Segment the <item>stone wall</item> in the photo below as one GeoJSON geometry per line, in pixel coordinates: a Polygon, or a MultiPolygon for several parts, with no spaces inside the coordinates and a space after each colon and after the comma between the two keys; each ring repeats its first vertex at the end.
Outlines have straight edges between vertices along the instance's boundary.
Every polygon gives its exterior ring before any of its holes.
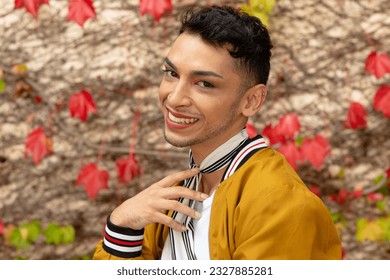
{"type": "MultiPolygon", "coordinates": [[[[50,1],[50,6],[44,5],[40,8],[38,22],[23,10],[13,10],[13,0],[2,0],[0,11],[0,63],[7,86],[5,92],[0,93],[0,218],[4,223],[17,225],[26,220],[38,219],[44,224],[54,221],[64,225],[73,225],[76,230],[76,241],[70,245],[45,247],[42,239],[25,252],[10,250],[0,241],[0,259],[14,258],[21,255],[31,259],[67,259],[91,254],[101,236],[106,215],[117,205],[118,201],[132,195],[174,170],[182,170],[186,165],[186,151],[171,148],[164,141],[161,128],[163,121],[158,108],[157,97],[161,62],[177,31],[177,15],[194,2],[209,4],[227,3],[236,5],[245,1],[173,1],[174,11],[156,24],[149,15],[141,17],[138,10],[138,0],[94,1],[98,19],[87,21],[83,28],[66,20],[67,0],[50,1]],[[110,174],[109,189],[101,191],[95,201],[89,200],[82,187],[73,185],[82,164],[97,160],[100,146],[104,139],[105,143],[101,164],[110,174]],[[118,184],[115,171],[115,160],[128,153],[133,112],[141,111],[136,148],[137,157],[144,172],[142,176],[126,186],[118,184]],[[37,165],[24,157],[24,142],[28,132],[38,125],[43,126],[53,133],[53,154],[37,165]],[[91,115],[86,123],[71,118],[66,103],[70,96],[84,88],[92,93],[97,103],[97,114],[91,115]],[[24,78],[13,74],[12,67],[17,64],[27,64],[27,73],[24,78]],[[20,81],[32,90],[20,91],[15,87],[20,81]],[[41,103],[34,102],[36,95],[43,99],[41,103]]],[[[373,179],[384,172],[390,163],[390,121],[372,109],[372,99],[379,84],[390,83],[389,75],[378,80],[364,70],[365,59],[370,52],[369,37],[379,51],[390,53],[390,1],[321,1],[310,0],[294,1],[284,0],[278,2],[270,21],[270,30],[274,45],[268,98],[262,112],[251,120],[260,132],[267,123],[275,123],[283,114],[296,111],[303,127],[301,136],[310,136],[320,133],[330,140],[333,154],[327,159],[326,168],[319,172],[304,166],[300,173],[306,183],[320,186],[325,193],[337,192],[341,187],[352,190],[358,187],[371,188],[373,179]],[[343,124],[350,100],[362,102],[368,112],[368,128],[357,131],[344,129],[343,124]],[[342,181],[336,176],[342,168],[345,175],[342,181]]],[[[343,233],[343,244],[349,251],[348,259],[386,258],[388,253],[375,244],[356,244],[353,238],[353,222],[350,229],[343,233]]],[[[329,207],[337,207],[329,201],[329,207]]]]}

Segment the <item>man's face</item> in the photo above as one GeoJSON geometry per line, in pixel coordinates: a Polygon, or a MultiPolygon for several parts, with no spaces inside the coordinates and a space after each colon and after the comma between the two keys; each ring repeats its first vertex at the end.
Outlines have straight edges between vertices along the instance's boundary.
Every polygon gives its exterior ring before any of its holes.
{"type": "Polygon", "coordinates": [[[177,38],[167,56],[162,67],[164,74],[160,86],[159,94],[161,108],[165,118],[165,139],[171,144],[178,147],[189,147],[208,153],[213,150],[236,134],[245,126],[246,118],[241,112],[242,92],[240,92],[242,79],[237,72],[234,60],[226,49],[212,46],[206,43],[198,36],[183,33],[177,38]]]}

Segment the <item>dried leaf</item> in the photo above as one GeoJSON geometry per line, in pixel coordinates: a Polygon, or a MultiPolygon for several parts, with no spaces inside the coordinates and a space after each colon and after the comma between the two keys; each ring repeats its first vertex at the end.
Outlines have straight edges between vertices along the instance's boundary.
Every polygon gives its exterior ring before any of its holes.
{"type": "Polygon", "coordinates": [[[25,75],[27,71],[27,66],[24,64],[17,64],[19,65],[14,65],[12,69],[13,74],[18,75],[16,76],[21,76],[21,77],[25,75]]]}
{"type": "Polygon", "coordinates": [[[95,18],[96,16],[95,8],[94,8],[92,0],[71,0],[68,7],[68,13],[67,18],[68,20],[72,20],[79,24],[81,26],[83,26],[86,21],[90,18],[95,18]]]}
{"type": "Polygon", "coordinates": [[[109,177],[109,173],[105,170],[99,170],[95,163],[89,163],[81,168],[77,179],[75,184],[84,186],[85,190],[87,194],[91,199],[95,199],[98,193],[103,189],[108,189],[108,185],[107,185],[109,177]]]}

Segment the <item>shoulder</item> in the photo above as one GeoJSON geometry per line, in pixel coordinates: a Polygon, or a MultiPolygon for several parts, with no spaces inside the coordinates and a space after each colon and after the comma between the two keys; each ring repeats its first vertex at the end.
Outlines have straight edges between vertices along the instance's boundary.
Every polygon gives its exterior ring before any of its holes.
{"type": "Polygon", "coordinates": [[[321,200],[309,190],[299,176],[287,161],[283,155],[271,148],[266,148],[257,152],[253,155],[230,177],[226,181],[228,199],[235,199],[237,204],[244,201],[244,205],[255,205],[261,203],[263,207],[280,207],[292,209],[321,209],[320,211],[327,211],[321,200]]]}
{"type": "Polygon", "coordinates": [[[240,182],[240,187],[248,190],[253,188],[263,190],[272,189],[278,186],[290,187],[297,186],[304,186],[304,184],[298,175],[287,161],[283,155],[271,148],[265,148],[258,151],[249,158],[245,162],[233,175],[226,180],[227,183],[240,182]]]}

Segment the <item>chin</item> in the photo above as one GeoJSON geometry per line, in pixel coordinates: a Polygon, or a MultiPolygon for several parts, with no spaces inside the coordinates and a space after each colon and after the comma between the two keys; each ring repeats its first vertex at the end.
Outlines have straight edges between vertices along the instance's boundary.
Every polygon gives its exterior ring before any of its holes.
{"type": "Polygon", "coordinates": [[[172,135],[169,135],[165,130],[164,134],[165,140],[170,144],[175,147],[182,148],[189,147],[197,143],[192,139],[185,138],[172,135]]]}

